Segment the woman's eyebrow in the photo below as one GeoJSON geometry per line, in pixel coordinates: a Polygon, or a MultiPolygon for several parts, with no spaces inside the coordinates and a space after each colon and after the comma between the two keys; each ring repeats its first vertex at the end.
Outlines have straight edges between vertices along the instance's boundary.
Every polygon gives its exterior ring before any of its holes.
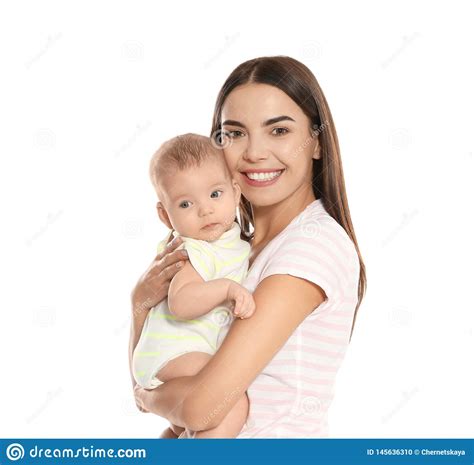
{"type": "MultiPolygon", "coordinates": [[[[292,118],[286,115],[283,115],[275,117],[269,119],[265,121],[260,125],[263,127],[268,126],[279,122],[282,121],[291,121],[295,122],[296,121],[292,118]]],[[[244,124],[238,121],[228,119],[228,120],[223,121],[222,126],[227,125],[235,126],[245,128],[244,124]]]]}

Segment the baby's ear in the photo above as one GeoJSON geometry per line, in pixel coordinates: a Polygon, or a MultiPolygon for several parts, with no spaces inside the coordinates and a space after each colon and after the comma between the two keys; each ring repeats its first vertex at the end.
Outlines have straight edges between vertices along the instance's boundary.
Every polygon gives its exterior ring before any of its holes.
{"type": "Polygon", "coordinates": [[[159,218],[168,228],[169,229],[173,229],[167,213],[166,210],[163,205],[162,202],[158,201],[156,206],[159,218]]]}
{"type": "Polygon", "coordinates": [[[241,190],[240,186],[234,178],[232,178],[232,186],[233,186],[235,202],[237,206],[239,205],[241,194],[241,190]]]}

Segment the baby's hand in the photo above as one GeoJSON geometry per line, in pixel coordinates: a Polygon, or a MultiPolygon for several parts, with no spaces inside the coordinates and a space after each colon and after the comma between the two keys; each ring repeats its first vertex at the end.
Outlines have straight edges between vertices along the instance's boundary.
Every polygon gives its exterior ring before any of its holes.
{"type": "Polygon", "coordinates": [[[228,289],[227,299],[233,301],[233,312],[236,317],[240,317],[241,319],[250,317],[254,314],[256,306],[254,299],[251,293],[246,289],[242,286],[235,282],[231,282],[228,289]]]}

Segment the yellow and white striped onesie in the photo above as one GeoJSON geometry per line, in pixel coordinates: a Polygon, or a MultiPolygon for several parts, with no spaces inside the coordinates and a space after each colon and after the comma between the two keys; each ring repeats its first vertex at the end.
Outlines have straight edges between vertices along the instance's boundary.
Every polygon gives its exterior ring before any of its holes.
{"type": "MultiPolygon", "coordinates": [[[[150,310],[145,321],[140,338],[133,355],[133,375],[138,384],[147,389],[153,389],[163,383],[156,378],[156,373],[169,361],[185,353],[197,351],[213,355],[220,346],[234,318],[229,308],[223,305],[216,307],[200,317],[188,321],[179,320],[169,312],[167,298],[163,300],[150,310]]],[[[190,263],[205,281],[223,278],[231,279],[241,284],[247,275],[249,262],[250,244],[240,238],[241,229],[238,223],[234,222],[232,228],[222,234],[217,240],[209,242],[182,236],[183,242],[177,249],[185,248],[188,253],[190,263]]],[[[158,253],[162,251],[168,242],[169,236],[158,244],[158,253]]],[[[172,234],[175,238],[179,234],[173,230],[172,234]]]]}

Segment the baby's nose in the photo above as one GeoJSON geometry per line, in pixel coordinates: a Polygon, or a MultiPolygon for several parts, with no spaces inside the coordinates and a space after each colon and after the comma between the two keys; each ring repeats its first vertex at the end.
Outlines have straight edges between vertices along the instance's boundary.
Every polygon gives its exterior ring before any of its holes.
{"type": "Polygon", "coordinates": [[[214,210],[212,205],[211,204],[207,204],[205,205],[201,205],[200,210],[201,215],[206,215],[212,213],[214,210]]]}

